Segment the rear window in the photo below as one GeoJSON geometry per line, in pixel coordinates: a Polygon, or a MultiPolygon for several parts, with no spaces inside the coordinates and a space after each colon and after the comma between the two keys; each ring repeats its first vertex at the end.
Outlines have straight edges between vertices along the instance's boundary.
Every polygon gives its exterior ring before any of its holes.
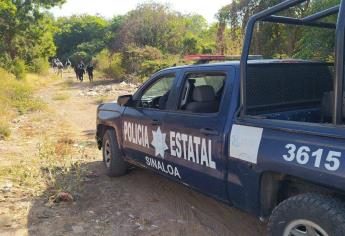
{"type": "Polygon", "coordinates": [[[249,113],[256,114],[263,112],[273,111],[277,108],[282,109],[285,107],[291,107],[319,103],[320,105],[324,93],[332,90],[332,68],[327,64],[323,63],[296,64],[268,64],[248,65],[247,86],[247,104],[249,113]]]}

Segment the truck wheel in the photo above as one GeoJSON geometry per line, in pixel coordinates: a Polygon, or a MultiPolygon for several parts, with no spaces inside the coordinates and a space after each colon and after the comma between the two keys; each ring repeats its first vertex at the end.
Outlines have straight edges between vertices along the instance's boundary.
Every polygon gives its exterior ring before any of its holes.
{"type": "Polygon", "coordinates": [[[339,200],[331,197],[318,194],[302,194],[285,200],[274,209],[268,224],[268,235],[275,236],[307,236],[311,235],[320,236],[340,236],[345,235],[345,208],[343,203],[339,200]]]}
{"type": "Polygon", "coordinates": [[[111,177],[118,177],[126,174],[127,170],[127,164],[123,159],[123,157],[118,145],[117,139],[115,134],[115,130],[110,129],[105,132],[103,139],[103,145],[102,149],[103,153],[103,159],[105,166],[107,170],[107,175],[111,177]]]}

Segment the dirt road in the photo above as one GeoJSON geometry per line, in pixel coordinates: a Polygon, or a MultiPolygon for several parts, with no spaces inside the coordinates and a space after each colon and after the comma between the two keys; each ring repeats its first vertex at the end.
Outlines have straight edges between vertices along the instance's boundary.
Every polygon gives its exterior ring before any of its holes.
{"type": "MultiPolygon", "coordinates": [[[[148,171],[139,169],[134,170],[124,177],[112,179],[105,175],[100,153],[97,149],[94,139],[95,129],[95,117],[98,98],[97,86],[103,86],[104,90],[115,99],[116,95],[122,94],[131,89],[115,84],[106,86],[98,84],[94,87],[86,83],[82,84],[75,82],[64,83],[63,87],[59,81],[37,94],[48,104],[51,115],[42,115],[39,119],[35,119],[36,124],[43,130],[48,124],[52,135],[64,132],[70,133],[77,140],[76,144],[82,144],[86,146],[82,168],[87,169],[92,175],[86,176],[80,185],[80,189],[74,198],[73,202],[51,205],[47,204],[47,194],[41,194],[35,198],[16,197],[9,195],[1,201],[0,197],[0,234],[15,235],[133,235],[219,235],[249,236],[265,234],[265,225],[255,218],[236,209],[230,207],[148,171]],[[27,219],[13,223],[3,223],[17,205],[26,203],[27,209],[27,219]],[[62,99],[56,99],[57,94],[66,96],[62,99]]],[[[19,153],[30,150],[31,143],[21,144],[21,135],[15,135],[10,141],[3,141],[0,145],[10,146],[9,142],[19,144],[14,148],[0,149],[0,161],[7,154],[13,152],[19,153]]],[[[29,115],[26,122],[22,126],[29,125],[30,117],[35,115],[29,115]]],[[[16,158],[21,158],[18,154],[16,158]]]]}

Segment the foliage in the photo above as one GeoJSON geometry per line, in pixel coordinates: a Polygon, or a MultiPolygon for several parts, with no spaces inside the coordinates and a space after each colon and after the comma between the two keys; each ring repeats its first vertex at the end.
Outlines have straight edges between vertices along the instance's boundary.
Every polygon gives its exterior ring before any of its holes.
{"type": "Polygon", "coordinates": [[[82,51],[79,51],[75,52],[71,55],[69,59],[70,59],[70,60],[73,65],[77,65],[81,60],[86,61],[90,60],[90,57],[86,52],[82,51]]]}
{"type": "Polygon", "coordinates": [[[99,52],[105,47],[107,30],[110,24],[110,23],[103,18],[98,16],[82,15],[80,16],[76,16],[59,18],[55,24],[58,29],[54,37],[54,40],[57,47],[57,57],[64,59],[71,58],[73,64],[77,63],[80,59],[87,60],[91,58],[99,52]]]}
{"type": "Polygon", "coordinates": [[[7,72],[4,69],[0,68],[0,127],[0,138],[9,136],[10,132],[9,125],[10,120],[14,118],[16,114],[24,114],[28,112],[33,111],[44,109],[44,105],[42,101],[38,99],[33,97],[33,92],[38,82],[37,79],[31,78],[31,76],[27,76],[27,78],[20,80],[16,79],[14,75],[7,72]]]}
{"type": "MultiPolygon", "coordinates": [[[[308,27],[286,26],[279,24],[264,23],[260,22],[258,25],[258,29],[254,34],[251,50],[252,54],[260,54],[266,57],[284,57],[291,58],[295,57],[307,59],[327,59],[332,58],[334,47],[334,32],[331,30],[322,30],[308,27]]],[[[241,52],[237,49],[241,49],[246,26],[250,16],[269,7],[281,2],[280,0],[235,0],[230,4],[220,9],[217,15],[219,21],[219,25],[217,39],[217,43],[221,48],[217,51],[223,51],[228,53],[241,52]],[[229,47],[229,40],[230,38],[232,43],[233,41],[236,47],[229,47]]],[[[339,4],[339,0],[311,0],[285,11],[279,14],[296,18],[301,18],[332,6],[339,4]]],[[[330,22],[335,22],[335,17],[330,17],[326,20],[330,22]]]]}
{"type": "Polygon", "coordinates": [[[181,60],[181,56],[194,53],[214,53],[216,48],[215,37],[215,26],[209,27],[206,21],[202,16],[193,14],[187,15],[183,15],[172,10],[166,5],[151,2],[140,5],[135,9],[123,16],[117,16],[109,20],[96,16],[85,15],[59,18],[55,25],[58,29],[54,37],[57,48],[57,55],[61,60],[69,57],[74,65],[82,59],[87,62],[94,58],[96,68],[108,77],[120,79],[126,74],[131,74],[146,77],[160,69],[176,64],[181,60]]]}
{"type": "Polygon", "coordinates": [[[34,59],[30,70],[40,75],[47,75],[49,71],[50,66],[49,62],[47,58],[37,58],[35,59],[34,59]]]}
{"type": "Polygon", "coordinates": [[[203,32],[207,30],[207,24],[204,18],[199,15],[181,15],[180,13],[173,11],[165,5],[154,3],[146,3],[140,5],[134,10],[129,12],[122,20],[122,24],[118,29],[112,46],[112,50],[122,52],[127,50],[128,45],[134,45],[139,48],[150,46],[158,49],[164,53],[169,53],[174,54],[183,53],[184,46],[183,42],[186,34],[190,33],[198,37],[203,37],[203,32]]]}
{"type": "MultiPolygon", "coordinates": [[[[294,56],[299,58],[308,59],[320,59],[328,61],[334,61],[335,34],[334,30],[324,30],[316,28],[309,28],[303,30],[302,35],[300,39],[297,44],[297,47],[294,56]]],[[[322,1],[312,1],[309,8],[307,12],[309,14],[334,6],[340,3],[340,0],[326,0],[322,1]]],[[[336,22],[336,16],[331,16],[323,20],[326,22],[336,22]]]]}
{"type": "Polygon", "coordinates": [[[63,3],[64,0],[49,1],[45,0],[19,1],[3,0],[0,3],[0,66],[8,69],[21,77],[23,71],[22,61],[29,66],[33,64],[34,59],[41,58],[47,58],[55,53],[55,46],[53,42],[53,37],[52,18],[41,10],[63,3]],[[17,70],[16,66],[22,67],[17,70]]]}
{"type": "Polygon", "coordinates": [[[15,59],[13,62],[13,67],[12,71],[13,73],[16,77],[16,78],[20,80],[25,78],[26,68],[26,66],[24,60],[20,59],[15,59]]]}
{"type": "MultiPolygon", "coordinates": [[[[240,55],[246,26],[250,16],[269,7],[281,2],[281,0],[235,0],[220,9],[217,15],[218,22],[209,26],[202,16],[195,14],[185,14],[172,10],[169,6],[153,2],[149,2],[138,5],[135,9],[125,14],[108,19],[98,16],[85,15],[66,17],[55,19],[43,10],[64,3],[65,0],[52,1],[48,0],[18,1],[2,0],[0,4],[0,66],[15,74],[19,79],[23,79],[26,71],[33,71],[37,73],[45,74],[48,69],[47,59],[57,55],[64,62],[68,57],[74,65],[83,59],[86,63],[95,58],[96,67],[108,77],[121,79],[125,74],[146,77],[158,70],[167,66],[171,66],[179,63],[184,55],[193,54],[223,54],[240,55]]],[[[319,59],[334,60],[334,32],[330,30],[324,30],[302,27],[295,27],[259,22],[252,41],[251,53],[261,55],[265,57],[319,59]]],[[[280,15],[300,18],[330,6],[338,4],[340,0],[309,0],[299,6],[280,13],[280,15]]],[[[335,17],[329,17],[326,21],[335,22],[335,17]]]]}
{"type": "MultiPolygon", "coordinates": [[[[1,87],[0,85],[0,140],[9,136],[10,134],[9,124],[9,120],[13,117],[14,113],[14,112],[9,109],[9,103],[5,93],[7,86],[2,85],[1,87]]],[[[14,76],[5,71],[4,69],[0,68],[0,83],[3,83],[7,84],[9,80],[14,80],[14,76]]]]}
{"type": "Polygon", "coordinates": [[[122,63],[122,55],[119,53],[111,54],[108,50],[104,49],[106,50],[101,51],[96,57],[94,61],[95,62],[95,66],[102,72],[103,72],[105,76],[116,79],[120,80],[123,76],[124,74],[124,70],[121,65],[122,63]]]}
{"type": "Polygon", "coordinates": [[[148,46],[141,48],[130,45],[126,49],[123,53],[124,60],[123,61],[123,66],[125,69],[127,73],[137,73],[140,69],[141,65],[144,61],[161,59],[163,56],[162,52],[158,49],[154,47],[148,46]]]}
{"type": "Polygon", "coordinates": [[[164,57],[160,59],[148,60],[143,61],[140,66],[140,71],[139,69],[138,74],[140,77],[145,79],[162,69],[174,66],[178,64],[180,64],[181,60],[178,56],[172,55],[164,55],[164,57]]]}
{"type": "Polygon", "coordinates": [[[12,77],[8,77],[7,78],[0,77],[0,80],[2,85],[0,91],[0,98],[3,103],[7,104],[8,107],[16,108],[19,113],[23,114],[28,112],[42,109],[43,103],[37,99],[33,98],[33,90],[34,88],[30,82],[26,80],[20,81],[12,77]]]}

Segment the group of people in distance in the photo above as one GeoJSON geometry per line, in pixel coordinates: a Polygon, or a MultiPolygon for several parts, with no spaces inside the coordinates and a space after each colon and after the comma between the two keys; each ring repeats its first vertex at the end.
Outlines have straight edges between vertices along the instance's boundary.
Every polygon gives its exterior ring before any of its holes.
{"type": "Polygon", "coordinates": [[[88,75],[90,83],[91,82],[93,82],[93,74],[94,66],[91,60],[86,67],[82,59],[78,65],[74,67],[74,69],[77,79],[81,82],[83,82],[83,79],[85,72],[86,71],[88,75]]]}
{"type": "Polygon", "coordinates": [[[82,59],[77,65],[72,65],[71,61],[68,59],[66,60],[65,65],[58,59],[60,58],[53,58],[52,61],[52,66],[53,70],[57,73],[57,75],[62,77],[63,71],[65,69],[70,70],[71,67],[73,67],[76,75],[76,78],[81,82],[83,82],[85,72],[86,74],[87,72],[90,83],[91,82],[93,82],[93,76],[94,66],[92,61],[90,61],[86,67],[82,59]]]}
{"type": "Polygon", "coordinates": [[[62,75],[64,67],[63,63],[57,58],[53,58],[52,61],[52,66],[53,70],[57,73],[57,75],[62,77],[62,75]]]}

